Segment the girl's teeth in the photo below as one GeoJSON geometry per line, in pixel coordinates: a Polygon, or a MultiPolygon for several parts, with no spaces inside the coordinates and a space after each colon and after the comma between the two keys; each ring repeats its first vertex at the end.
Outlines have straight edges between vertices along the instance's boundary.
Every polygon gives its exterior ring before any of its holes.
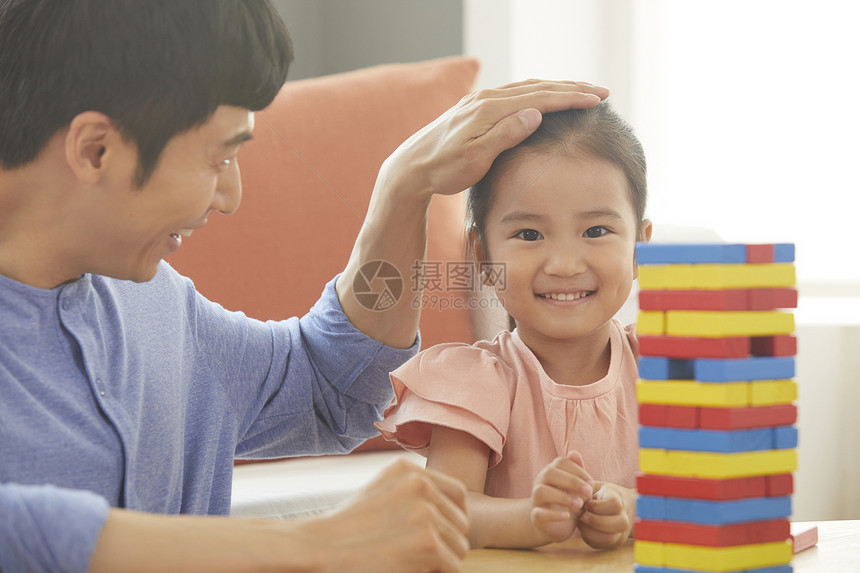
{"type": "Polygon", "coordinates": [[[545,298],[549,298],[554,300],[565,301],[570,301],[578,299],[583,298],[588,295],[588,292],[583,291],[575,294],[573,293],[551,293],[543,295],[545,298]]]}

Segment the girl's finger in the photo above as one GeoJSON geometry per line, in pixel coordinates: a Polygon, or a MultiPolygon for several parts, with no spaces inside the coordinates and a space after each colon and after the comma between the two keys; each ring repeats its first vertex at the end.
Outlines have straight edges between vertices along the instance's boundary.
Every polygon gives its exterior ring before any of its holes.
{"type": "Polygon", "coordinates": [[[618,533],[608,533],[592,529],[583,525],[580,521],[580,529],[583,539],[589,546],[600,549],[606,549],[614,547],[620,544],[622,535],[618,533]]]}
{"type": "Polygon", "coordinates": [[[538,506],[547,506],[554,505],[566,507],[578,510],[584,506],[584,500],[578,497],[554,487],[549,486],[545,484],[537,484],[533,490],[532,497],[533,505],[538,506]]]}
{"type": "Polygon", "coordinates": [[[545,523],[563,521],[571,519],[571,515],[570,511],[563,509],[553,509],[542,507],[534,507],[531,512],[531,520],[535,523],[545,523]]]}

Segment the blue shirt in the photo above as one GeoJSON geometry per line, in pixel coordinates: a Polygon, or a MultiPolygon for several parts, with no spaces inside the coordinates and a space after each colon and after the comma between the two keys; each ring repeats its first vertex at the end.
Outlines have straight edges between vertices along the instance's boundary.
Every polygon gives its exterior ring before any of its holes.
{"type": "Polygon", "coordinates": [[[356,330],[342,312],[332,280],[308,315],[279,322],[262,322],[226,310],[196,292],[192,283],[163,262],[154,280],[141,284],[91,275],[50,290],[37,289],[0,276],[0,571],[86,571],[109,506],[161,513],[229,514],[233,458],[238,457],[267,457],[346,452],[376,433],[373,426],[393,396],[387,373],[416,353],[418,343],[406,350],[390,348],[356,330]]]}

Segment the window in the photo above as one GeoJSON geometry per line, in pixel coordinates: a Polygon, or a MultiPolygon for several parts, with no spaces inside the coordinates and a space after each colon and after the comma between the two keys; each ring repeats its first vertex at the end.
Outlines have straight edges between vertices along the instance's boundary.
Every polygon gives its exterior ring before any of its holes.
{"type": "Polygon", "coordinates": [[[633,125],[644,144],[649,162],[650,216],[656,222],[708,227],[730,242],[796,242],[798,282],[836,294],[860,296],[860,175],[855,167],[860,158],[860,4],[838,0],[800,1],[750,0],[542,0],[470,1],[465,2],[466,50],[485,61],[483,85],[494,85],[530,76],[590,80],[614,88],[613,104],[633,125]],[[501,33],[490,44],[482,15],[491,12],[501,33]]]}

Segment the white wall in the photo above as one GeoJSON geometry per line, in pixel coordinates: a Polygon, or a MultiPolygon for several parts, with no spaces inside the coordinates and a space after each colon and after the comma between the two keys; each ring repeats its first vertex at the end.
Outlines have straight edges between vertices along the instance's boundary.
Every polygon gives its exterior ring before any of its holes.
{"type": "Polygon", "coordinates": [[[632,40],[630,34],[632,0],[464,0],[464,53],[480,58],[484,66],[477,87],[493,87],[528,78],[589,81],[611,87],[615,90],[612,101],[621,114],[629,117],[632,104],[630,98],[632,40]]]}
{"type": "Polygon", "coordinates": [[[462,25],[462,0],[273,0],[293,37],[296,58],[289,74],[289,81],[346,71],[379,64],[416,61],[461,54],[463,38],[462,25]]]}

